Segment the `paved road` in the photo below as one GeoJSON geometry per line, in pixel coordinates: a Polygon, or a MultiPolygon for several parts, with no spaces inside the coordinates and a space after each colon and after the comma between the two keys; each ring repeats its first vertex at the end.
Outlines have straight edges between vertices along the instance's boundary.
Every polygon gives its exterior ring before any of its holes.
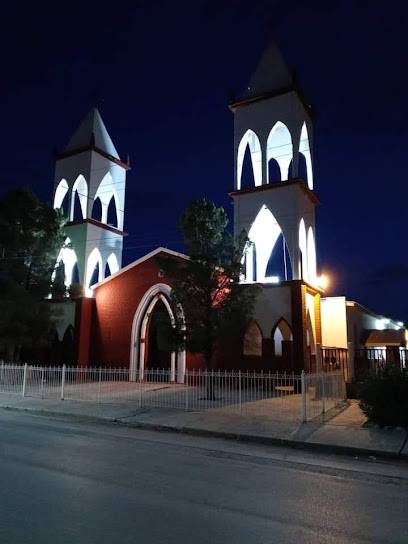
{"type": "Polygon", "coordinates": [[[387,543],[408,542],[408,466],[403,464],[318,455],[310,453],[173,434],[158,433],[102,424],[0,411],[0,540],[1,544],[130,543],[190,543],[258,543],[387,543]]]}

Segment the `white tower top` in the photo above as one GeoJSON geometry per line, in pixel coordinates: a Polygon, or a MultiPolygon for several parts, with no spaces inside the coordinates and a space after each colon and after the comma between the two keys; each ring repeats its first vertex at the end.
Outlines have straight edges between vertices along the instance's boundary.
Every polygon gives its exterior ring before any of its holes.
{"type": "Polygon", "coordinates": [[[70,140],[64,152],[71,152],[89,146],[91,143],[104,152],[113,157],[119,159],[118,153],[115,147],[97,108],[92,108],[86,116],[70,140]]]}
{"type": "Polygon", "coordinates": [[[261,96],[261,95],[289,87],[292,85],[292,78],[279,50],[273,41],[268,47],[262,57],[256,69],[251,78],[247,88],[243,95],[245,100],[261,96]]]}

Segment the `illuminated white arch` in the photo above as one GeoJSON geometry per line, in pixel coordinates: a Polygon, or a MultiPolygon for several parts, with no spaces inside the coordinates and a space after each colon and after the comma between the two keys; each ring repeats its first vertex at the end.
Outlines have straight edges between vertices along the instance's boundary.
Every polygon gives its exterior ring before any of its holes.
{"type": "Polygon", "coordinates": [[[306,164],[307,179],[308,187],[313,191],[313,170],[312,165],[310,148],[307,127],[305,122],[302,127],[300,140],[299,147],[299,152],[302,153],[305,158],[306,164]]]}
{"type": "MultiPolygon", "coordinates": [[[[289,176],[289,171],[290,163],[293,157],[293,148],[291,135],[286,125],[279,120],[274,126],[270,132],[267,141],[266,160],[268,165],[270,159],[275,159],[279,166],[281,174],[280,180],[287,180],[289,176]]],[[[269,168],[267,168],[267,174],[269,179],[269,168]]],[[[271,181],[276,181],[278,180],[268,180],[268,184],[271,181]]]]}
{"type": "Polygon", "coordinates": [[[107,261],[107,263],[109,267],[110,273],[112,274],[116,273],[119,269],[119,266],[117,258],[115,254],[113,253],[111,253],[108,258],[107,261]]]}
{"type": "Polygon", "coordinates": [[[119,227],[122,223],[122,212],[120,209],[119,200],[118,196],[112,176],[109,171],[104,177],[99,185],[96,193],[94,198],[94,202],[99,197],[101,202],[102,208],[102,213],[101,222],[107,225],[108,206],[113,196],[114,200],[116,211],[117,223],[116,227],[120,228],[119,227]]]}
{"type": "Polygon", "coordinates": [[[309,227],[308,231],[307,244],[307,266],[309,281],[315,286],[317,278],[316,267],[316,250],[314,236],[312,227],[309,227]]]}
{"type": "Polygon", "coordinates": [[[54,209],[60,209],[62,205],[65,197],[68,192],[69,188],[67,181],[63,178],[58,185],[55,192],[54,201],[54,209]]]}
{"type": "Polygon", "coordinates": [[[88,297],[92,297],[92,290],[90,285],[95,267],[99,263],[98,278],[99,283],[103,278],[102,262],[102,258],[100,252],[98,248],[94,248],[90,254],[88,258],[87,265],[86,280],[85,284],[86,288],[85,292],[88,297]]]}
{"type": "MultiPolygon", "coordinates": [[[[150,315],[158,301],[161,300],[165,306],[167,310],[172,324],[174,324],[174,315],[169,300],[171,292],[171,288],[166,284],[160,283],[152,286],[145,294],[139,304],[134,317],[132,327],[131,342],[130,365],[130,380],[143,379],[144,375],[146,336],[150,315]]],[[[171,353],[171,381],[174,381],[175,373],[177,369],[177,378],[178,382],[183,383],[186,363],[186,354],[184,350],[177,353],[171,353]]]]}
{"type": "Polygon", "coordinates": [[[255,186],[259,186],[262,185],[262,155],[261,148],[258,136],[249,128],[242,138],[238,147],[237,156],[237,190],[241,189],[243,163],[247,145],[249,146],[254,177],[255,186]]]}
{"type": "Polygon", "coordinates": [[[75,197],[75,193],[77,191],[81,207],[82,215],[82,219],[86,219],[87,215],[88,188],[87,182],[82,174],[76,180],[73,186],[72,191],[71,201],[70,220],[72,221],[74,218],[75,197]]]}
{"type": "Polygon", "coordinates": [[[52,276],[52,281],[54,281],[56,274],[57,269],[62,261],[64,265],[64,272],[65,276],[64,281],[66,287],[69,288],[72,283],[72,279],[73,271],[74,267],[77,262],[77,257],[75,251],[71,248],[67,247],[72,241],[67,237],[64,243],[64,247],[60,250],[52,276]]]}
{"type": "Polygon", "coordinates": [[[256,270],[246,274],[246,281],[252,281],[263,282],[268,280],[265,276],[268,262],[277,240],[281,232],[281,228],[271,211],[264,205],[259,212],[249,231],[248,236],[249,240],[252,244],[247,252],[247,272],[252,265],[253,252],[255,251],[254,261],[256,265],[256,270]]]}
{"type": "Polygon", "coordinates": [[[274,356],[282,356],[282,341],[292,341],[293,337],[291,329],[289,325],[285,319],[281,318],[276,324],[272,332],[272,336],[274,344],[274,356]]]}
{"type": "Polygon", "coordinates": [[[300,279],[308,280],[307,255],[307,241],[305,223],[303,217],[300,222],[299,229],[299,247],[301,251],[301,266],[302,274],[300,279]]]}

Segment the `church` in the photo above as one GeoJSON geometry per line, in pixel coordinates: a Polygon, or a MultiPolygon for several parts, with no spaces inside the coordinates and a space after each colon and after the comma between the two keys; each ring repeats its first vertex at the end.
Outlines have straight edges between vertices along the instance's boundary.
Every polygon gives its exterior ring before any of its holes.
{"type": "MultiPolygon", "coordinates": [[[[313,161],[313,110],[296,81],[289,72],[276,46],[272,44],[265,52],[241,98],[228,104],[234,118],[234,184],[229,194],[234,206],[234,232],[247,231],[249,240],[242,257],[242,283],[261,283],[262,291],[257,301],[255,315],[232,353],[222,352],[215,363],[217,369],[314,372],[322,369],[321,346],[344,350],[347,354],[344,371],[347,380],[354,376],[354,349],[367,347],[366,340],[371,339],[376,347],[405,353],[406,337],[404,324],[376,316],[367,310],[351,313],[351,302],[341,297],[326,297],[317,273],[315,209],[320,203],[314,188],[313,161]],[[249,163],[252,185],[245,181],[249,163]],[[353,314],[353,339],[348,333],[353,314]],[[278,275],[273,265],[278,261],[280,265],[278,275]]],[[[54,362],[79,365],[129,368],[132,376],[142,375],[144,368],[163,368],[169,370],[173,381],[183,382],[186,369],[203,369],[202,357],[184,351],[169,353],[162,350],[157,337],[158,319],[174,320],[170,304],[171,280],[162,275],[157,264],[156,256],[163,254],[175,259],[188,259],[187,255],[160,247],[122,268],[126,182],[129,160],[121,161],[98,110],[94,108],[89,112],[63,151],[55,156],[54,208],[63,208],[68,216],[66,246],[61,251],[57,261],[65,266],[65,285],[82,284],[84,296],[51,300],[63,316],[57,324],[57,340],[64,346],[60,360],[54,362]]]]}

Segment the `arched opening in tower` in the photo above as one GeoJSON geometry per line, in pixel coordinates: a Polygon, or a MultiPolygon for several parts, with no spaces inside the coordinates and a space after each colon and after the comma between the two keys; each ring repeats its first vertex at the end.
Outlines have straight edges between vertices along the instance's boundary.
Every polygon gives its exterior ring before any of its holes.
{"type": "Polygon", "coordinates": [[[75,191],[74,194],[74,199],[73,210],[72,221],[82,220],[83,219],[83,215],[81,205],[80,198],[77,191],[75,191]]]}
{"type": "Polygon", "coordinates": [[[99,270],[100,264],[99,266],[99,261],[97,261],[93,270],[91,278],[89,283],[89,287],[91,287],[99,281],[99,270]]]}
{"type": "Polygon", "coordinates": [[[171,366],[171,355],[172,351],[171,340],[171,320],[167,308],[161,299],[159,299],[151,312],[148,325],[146,365],[147,369],[161,369],[170,370],[171,366]]]}
{"type": "Polygon", "coordinates": [[[111,271],[109,265],[109,263],[107,262],[105,267],[105,271],[104,276],[105,279],[111,275],[111,271]]]}
{"type": "Polygon", "coordinates": [[[241,189],[246,189],[255,187],[255,180],[252,161],[251,153],[250,148],[248,143],[245,151],[242,169],[241,182],[241,189]]]}
{"type": "Polygon", "coordinates": [[[62,342],[62,356],[63,364],[71,367],[74,363],[74,332],[73,328],[70,324],[66,330],[62,342]]]}
{"type": "Polygon", "coordinates": [[[299,151],[298,158],[298,172],[297,176],[294,175],[293,168],[293,159],[291,162],[289,168],[289,179],[299,178],[306,182],[307,185],[308,183],[308,172],[307,168],[306,159],[304,155],[300,152],[299,151]]]}
{"type": "Polygon", "coordinates": [[[276,159],[272,158],[268,161],[268,182],[270,183],[277,182],[281,181],[281,173],[279,165],[276,159]]]}
{"type": "Polygon", "coordinates": [[[118,226],[117,217],[116,204],[114,196],[113,195],[109,203],[107,214],[107,224],[113,227],[117,228],[118,226]]]}
{"type": "Polygon", "coordinates": [[[69,203],[68,192],[64,197],[61,204],[60,209],[62,209],[63,212],[66,217],[68,217],[69,211],[69,203]]]}
{"type": "Polygon", "coordinates": [[[102,221],[102,205],[101,201],[99,197],[98,197],[94,200],[91,217],[96,220],[100,222],[102,221]]]}
{"type": "Polygon", "coordinates": [[[283,233],[281,232],[278,237],[270,255],[265,274],[265,281],[272,281],[272,279],[278,281],[290,281],[293,279],[293,275],[290,257],[286,242],[283,233]]]}
{"type": "Polygon", "coordinates": [[[71,284],[76,284],[80,283],[79,272],[78,265],[76,261],[75,263],[72,270],[72,277],[71,284]]]}

